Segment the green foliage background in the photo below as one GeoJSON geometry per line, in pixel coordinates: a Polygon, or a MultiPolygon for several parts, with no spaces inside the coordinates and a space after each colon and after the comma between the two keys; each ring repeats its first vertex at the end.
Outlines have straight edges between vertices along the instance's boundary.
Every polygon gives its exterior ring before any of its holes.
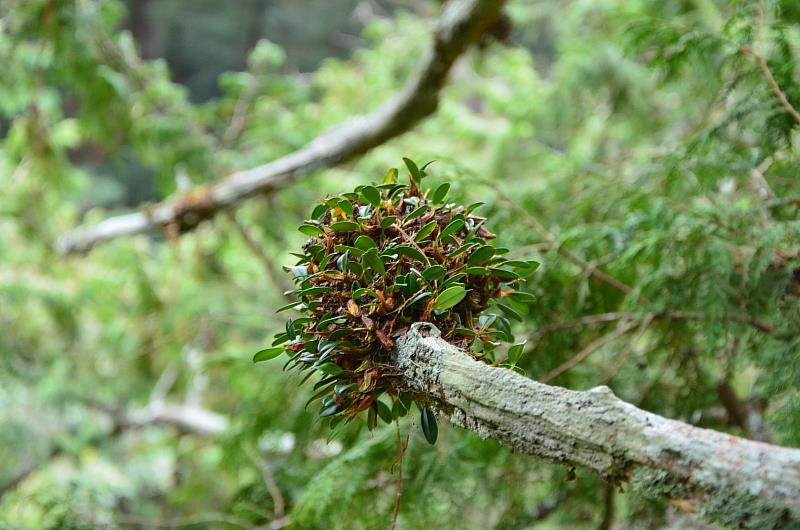
{"type": "MultiPolygon", "coordinates": [[[[733,419],[722,397],[727,387],[764,418],[773,442],[800,447],[800,188],[797,182],[799,125],[780,103],[758,63],[743,47],[762,55],[789,102],[800,108],[800,12],[794,0],[755,2],[711,0],[655,2],[614,0],[555,2],[511,0],[508,10],[515,28],[509,45],[493,43],[472,52],[455,68],[437,114],[413,131],[345,166],[321,172],[270,198],[253,200],[174,242],[158,235],[116,240],[82,256],[61,257],[52,249],[56,236],[79,223],[97,221],[146,199],[156,200],[175,191],[178,178],[199,184],[262,163],[300,147],[331,125],[377,106],[401,87],[426,47],[439,7],[422,2],[401,3],[369,12],[357,48],[300,76],[296,68],[313,68],[322,51],[289,62],[281,46],[257,38],[246,59],[209,86],[207,76],[224,61],[210,53],[224,37],[190,40],[180,52],[212,63],[191,92],[171,73],[189,60],[141,60],[131,34],[121,29],[127,8],[117,1],[4,0],[0,5],[0,448],[0,527],[18,529],[167,527],[254,528],[274,520],[276,507],[257,464],[266,462],[296,528],[388,528],[395,496],[396,433],[390,426],[368,433],[360,421],[329,446],[326,430],[304,404],[313,391],[273,363],[252,365],[251,358],[283,324],[277,308],[289,283],[280,268],[306,237],[294,230],[315,200],[377,179],[404,156],[436,160],[429,181],[452,183],[451,197],[465,204],[480,200],[500,244],[543,263],[528,287],[538,298],[514,333],[529,342],[520,364],[531,377],[580,390],[606,382],[621,398],[662,415],[750,437],[754,428],[733,419]],[[162,424],[130,429],[114,425],[120,411],[143,407],[165,385],[171,403],[193,398],[230,419],[220,435],[198,436],[162,424]],[[558,367],[583,350],[588,358],[562,373],[558,367]],[[619,280],[616,288],[591,273],[596,267],[619,280]],[[241,227],[256,241],[261,254],[247,246],[241,227]],[[235,119],[237,104],[248,110],[243,124],[235,119]]],[[[437,447],[427,446],[413,417],[400,426],[410,435],[398,528],[584,528],[601,525],[608,488],[592,475],[544,463],[443,425],[437,447]],[[558,506],[540,523],[542,502],[558,506]]],[[[627,492],[611,494],[619,528],[658,528],[677,517],[664,502],[627,492]]],[[[237,28],[233,14],[209,20],[207,1],[186,19],[166,2],[156,11],[169,28],[237,28]]],[[[331,4],[314,2],[291,20],[300,28],[324,16],[331,4]]]]}

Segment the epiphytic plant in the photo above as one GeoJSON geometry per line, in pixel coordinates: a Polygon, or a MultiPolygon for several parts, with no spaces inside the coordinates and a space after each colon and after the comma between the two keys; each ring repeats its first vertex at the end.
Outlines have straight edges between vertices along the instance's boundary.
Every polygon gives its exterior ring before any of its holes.
{"type": "MultiPolygon", "coordinates": [[[[387,422],[406,414],[414,397],[397,391],[392,384],[392,369],[388,359],[396,338],[405,333],[413,322],[430,322],[438,327],[444,340],[468,349],[486,362],[495,363],[499,343],[512,341],[510,319],[520,319],[518,311],[534,299],[532,294],[514,289],[517,283],[536,269],[536,261],[508,260],[502,256],[509,250],[488,244],[495,236],[484,227],[485,219],[472,213],[481,203],[464,206],[446,202],[449,182],[424,192],[421,187],[427,165],[419,168],[412,160],[404,159],[410,177],[409,184],[399,183],[397,168],[387,171],[382,184],[359,186],[355,191],[322,200],[299,230],[309,236],[296,265],[287,268],[298,287],[293,293],[299,300],[278,310],[298,310],[303,316],[287,319],[285,331],[276,337],[272,346],[255,354],[255,362],[275,358],[285,351],[289,356],[288,366],[309,372],[303,381],[315,373],[321,374],[311,401],[322,398],[320,416],[331,418],[331,426],[344,425],[362,411],[368,410],[368,428],[374,428],[379,417],[387,422]],[[385,393],[391,397],[391,406],[378,398],[385,393]],[[497,311],[481,314],[490,307],[497,311]]],[[[423,432],[432,444],[436,438],[436,424],[430,411],[420,404],[423,432]]],[[[524,344],[509,347],[503,365],[515,369],[524,344]]]]}

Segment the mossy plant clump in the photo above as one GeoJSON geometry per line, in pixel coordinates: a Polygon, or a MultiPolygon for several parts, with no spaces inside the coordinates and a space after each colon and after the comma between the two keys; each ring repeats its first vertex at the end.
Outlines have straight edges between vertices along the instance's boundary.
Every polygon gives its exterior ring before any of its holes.
{"type": "MultiPolygon", "coordinates": [[[[322,375],[312,399],[322,398],[321,417],[331,417],[334,426],[368,409],[368,427],[374,427],[379,417],[388,422],[408,412],[411,397],[397,394],[392,385],[393,370],[388,360],[396,338],[404,334],[414,322],[431,322],[440,330],[443,338],[494,364],[500,342],[513,342],[509,319],[516,319],[533,296],[514,287],[537,267],[534,261],[508,260],[502,256],[509,250],[488,244],[495,236],[485,228],[485,219],[472,213],[481,203],[464,206],[447,202],[448,182],[425,192],[421,187],[426,169],[404,158],[410,178],[408,184],[398,182],[398,170],[389,169],[382,184],[359,186],[355,191],[322,200],[299,230],[309,236],[296,265],[285,269],[292,274],[298,288],[291,293],[299,299],[279,310],[297,309],[303,316],[287,319],[286,330],[277,336],[271,348],[256,353],[255,361],[266,360],[287,352],[290,358],[287,366],[322,375]],[[385,392],[391,396],[392,406],[378,399],[385,392]],[[482,314],[489,308],[495,309],[491,314],[482,314]]],[[[421,406],[423,430],[429,441],[435,440],[436,425],[432,415],[421,406]]],[[[505,365],[514,369],[524,345],[513,345],[505,354],[505,365]]]]}

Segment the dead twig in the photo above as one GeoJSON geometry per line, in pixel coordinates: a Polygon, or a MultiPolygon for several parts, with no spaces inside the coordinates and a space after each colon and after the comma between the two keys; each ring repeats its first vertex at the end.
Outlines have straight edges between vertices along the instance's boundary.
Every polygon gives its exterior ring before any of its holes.
{"type": "Polygon", "coordinates": [[[403,466],[405,454],[410,439],[410,435],[407,435],[404,444],[400,428],[399,420],[395,420],[398,446],[398,457],[396,462],[398,473],[396,496],[392,514],[391,530],[395,530],[403,491],[403,466]]]}
{"type": "Polygon", "coordinates": [[[765,58],[759,53],[749,46],[741,46],[739,49],[741,52],[754,58],[768,82],[774,94],[784,108],[793,118],[798,123],[800,123],[800,114],[792,105],[788,100],[773,75],[765,58]]]}
{"type": "Polygon", "coordinates": [[[637,323],[630,323],[622,324],[613,331],[604,335],[593,341],[571,358],[538,380],[546,384],[565,372],[583,361],[600,348],[628,332],[636,327],[637,323]]]}

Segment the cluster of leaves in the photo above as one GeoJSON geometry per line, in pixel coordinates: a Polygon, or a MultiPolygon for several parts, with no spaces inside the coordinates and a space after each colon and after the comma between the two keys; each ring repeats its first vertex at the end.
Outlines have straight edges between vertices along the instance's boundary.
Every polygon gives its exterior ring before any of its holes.
{"type": "MultiPolygon", "coordinates": [[[[391,385],[392,368],[388,358],[396,338],[404,334],[414,322],[431,322],[439,328],[444,339],[464,348],[471,347],[477,357],[495,363],[497,347],[503,342],[513,342],[510,319],[523,320],[515,304],[523,307],[534,299],[532,294],[514,289],[518,283],[536,269],[537,262],[505,259],[508,249],[492,246],[487,242],[495,236],[484,227],[485,219],[472,213],[482,202],[464,206],[445,201],[451,184],[443,183],[434,190],[423,191],[421,185],[426,169],[405,158],[410,183],[399,183],[396,167],[386,172],[382,184],[358,186],[353,192],[325,199],[314,208],[310,218],[298,230],[311,237],[305,244],[297,265],[287,268],[299,288],[290,293],[301,299],[278,310],[298,309],[304,316],[287,320],[286,329],[276,337],[272,347],[257,352],[254,361],[268,360],[286,352],[291,356],[288,365],[312,374],[322,373],[312,400],[323,397],[320,416],[332,418],[332,427],[368,409],[368,426],[374,428],[379,417],[388,423],[407,413],[412,397],[396,392],[391,385]],[[377,398],[386,391],[395,398],[391,407],[377,398]],[[481,315],[491,305],[498,313],[481,315]]],[[[432,444],[436,438],[435,421],[430,411],[421,406],[423,432],[432,444]]],[[[520,343],[508,349],[505,366],[515,367],[524,346],[520,343]]]]}

